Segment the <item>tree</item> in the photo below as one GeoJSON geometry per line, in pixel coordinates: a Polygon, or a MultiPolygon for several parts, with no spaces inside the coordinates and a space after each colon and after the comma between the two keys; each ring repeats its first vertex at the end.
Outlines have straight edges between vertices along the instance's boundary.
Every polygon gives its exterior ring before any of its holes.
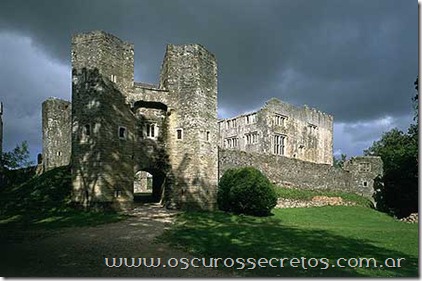
{"type": "MultiPolygon", "coordinates": [[[[380,189],[375,195],[378,200],[377,204],[377,208],[384,211],[388,211],[400,217],[409,215],[410,213],[418,211],[418,123],[411,124],[406,134],[398,129],[394,129],[383,134],[380,140],[374,142],[372,146],[363,152],[366,155],[376,155],[382,158],[384,166],[384,173],[382,179],[384,185],[379,187],[380,189]]],[[[418,102],[418,93],[412,100],[418,102]]],[[[415,85],[415,89],[418,90],[416,79],[415,85]]]]}
{"type": "Polygon", "coordinates": [[[414,103],[415,113],[415,115],[414,120],[418,120],[418,77],[417,77],[414,83],[416,92],[415,96],[412,99],[414,103]]]}
{"type": "Polygon", "coordinates": [[[347,159],[347,155],[342,153],[340,156],[340,157],[333,156],[333,166],[339,168],[343,168],[343,166],[347,159]]]}
{"type": "Polygon", "coordinates": [[[29,160],[30,156],[28,145],[26,141],[23,141],[21,144],[16,146],[12,151],[3,153],[2,158],[2,166],[3,166],[9,169],[13,169],[26,168],[34,164],[34,162],[29,160]]]}

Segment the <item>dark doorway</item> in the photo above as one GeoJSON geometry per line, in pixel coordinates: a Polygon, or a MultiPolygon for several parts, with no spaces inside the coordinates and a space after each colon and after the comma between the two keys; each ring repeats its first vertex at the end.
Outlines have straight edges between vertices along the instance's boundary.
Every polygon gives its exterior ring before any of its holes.
{"type": "Polygon", "coordinates": [[[154,202],[159,202],[162,200],[164,188],[165,176],[162,172],[154,170],[141,170],[135,173],[133,189],[134,187],[134,202],[143,202],[147,203],[154,202]]]}

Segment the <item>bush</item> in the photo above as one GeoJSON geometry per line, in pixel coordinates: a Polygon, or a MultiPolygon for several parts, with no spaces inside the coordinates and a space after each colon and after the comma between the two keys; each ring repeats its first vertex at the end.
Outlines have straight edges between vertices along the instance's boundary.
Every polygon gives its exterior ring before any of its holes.
{"type": "Polygon", "coordinates": [[[250,167],[245,167],[243,168],[231,169],[227,170],[220,180],[218,190],[218,205],[220,210],[237,213],[241,213],[250,215],[261,216],[269,215],[272,208],[274,208],[277,203],[277,195],[271,182],[257,169],[250,167]]]}

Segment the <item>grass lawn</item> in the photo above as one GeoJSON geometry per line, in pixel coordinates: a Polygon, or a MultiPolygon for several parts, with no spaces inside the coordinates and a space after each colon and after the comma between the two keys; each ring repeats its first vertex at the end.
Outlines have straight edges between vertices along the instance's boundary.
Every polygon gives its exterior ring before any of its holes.
{"type": "Polygon", "coordinates": [[[41,228],[48,229],[72,226],[89,226],[118,221],[126,217],[115,212],[89,212],[81,210],[77,210],[71,206],[71,202],[70,198],[71,192],[70,167],[60,167],[49,171],[38,177],[35,177],[22,184],[7,187],[0,189],[0,237],[7,235],[14,235],[15,231],[20,230],[41,228]]]}
{"type": "MultiPolygon", "coordinates": [[[[258,269],[246,270],[254,265],[246,263],[244,270],[228,269],[223,270],[235,270],[238,274],[251,277],[302,276],[348,276],[353,277],[366,276],[370,277],[381,276],[393,276],[398,277],[411,276],[418,277],[418,226],[396,221],[389,216],[369,208],[358,206],[328,206],[324,207],[287,209],[275,209],[271,217],[260,217],[240,216],[218,212],[211,213],[203,212],[195,212],[185,213],[179,216],[175,225],[160,238],[174,246],[187,250],[198,257],[229,258],[306,258],[307,260],[325,258],[329,259],[329,268],[322,270],[327,266],[321,262],[314,268],[303,269],[290,267],[287,263],[284,268],[273,268],[269,267],[258,269]],[[384,265],[382,268],[333,267],[338,258],[359,258],[375,258],[379,264],[384,262],[386,258],[404,258],[401,263],[401,268],[389,268],[384,265]]],[[[234,268],[242,267],[240,263],[235,263],[234,268]]],[[[311,265],[315,265],[315,260],[311,260],[311,265]]]]}

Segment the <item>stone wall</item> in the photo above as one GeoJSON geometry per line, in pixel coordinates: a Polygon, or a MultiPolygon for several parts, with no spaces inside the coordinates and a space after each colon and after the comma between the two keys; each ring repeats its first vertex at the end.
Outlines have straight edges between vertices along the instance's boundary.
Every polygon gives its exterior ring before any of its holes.
{"type": "Polygon", "coordinates": [[[71,156],[71,102],[55,98],[50,98],[42,103],[42,123],[43,151],[42,155],[44,172],[57,167],[69,165],[71,156]]]}
{"type": "MultiPolygon", "coordinates": [[[[307,189],[321,189],[351,192],[370,197],[373,192],[373,179],[379,174],[383,172],[374,167],[372,173],[365,173],[357,172],[355,167],[355,163],[350,164],[349,168],[356,172],[350,172],[340,168],[336,168],[327,164],[319,164],[281,156],[271,155],[233,150],[229,150],[219,149],[219,176],[221,177],[227,169],[245,166],[251,166],[257,168],[263,173],[275,184],[279,186],[307,189]],[[366,187],[357,185],[355,180],[357,177],[368,182],[366,187]]],[[[378,160],[373,159],[378,163],[379,157],[378,160]]]]}
{"type": "Polygon", "coordinates": [[[353,186],[357,189],[359,193],[364,193],[368,194],[368,187],[371,187],[371,192],[373,191],[374,181],[378,176],[383,175],[383,163],[380,157],[376,156],[358,156],[350,159],[344,163],[344,170],[348,171],[351,176],[351,186],[353,186]]]}
{"type": "Polygon", "coordinates": [[[276,99],[271,99],[258,111],[219,121],[220,141],[220,147],[253,152],[282,155],[288,157],[316,163],[332,165],[333,129],[333,117],[329,115],[312,108],[305,107],[301,108],[296,107],[276,99]],[[275,136],[279,136],[284,139],[282,149],[277,152],[275,149],[275,136]]]}

